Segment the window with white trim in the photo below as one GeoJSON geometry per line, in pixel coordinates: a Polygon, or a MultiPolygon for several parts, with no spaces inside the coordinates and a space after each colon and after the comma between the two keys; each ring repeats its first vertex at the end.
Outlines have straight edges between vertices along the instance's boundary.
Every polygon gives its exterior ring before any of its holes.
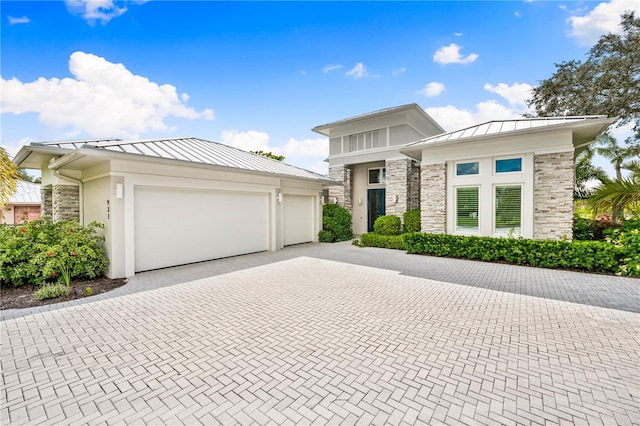
{"type": "Polygon", "coordinates": [[[494,232],[498,234],[510,233],[517,234],[522,234],[522,185],[506,185],[504,186],[495,186],[495,211],[494,232]]]}
{"type": "Polygon", "coordinates": [[[479,161],[471,162],[456,163],[456,176],[477,175],[479,174],[479,161]]]}
{"type": "Polygon", "coordinates": [[[386,146],[385,136],[385,132],[381,130],[377,130],[368,132],[365,133],[355,134],[348,136],[348,141],[347,145],[348,151],[346,152],[353,152],[371,149],[378,148],[386,146]]]}
{"type": "Polygon", "coordinates": [[[476,187],[456,187],[456,202],[455,221],[456,231],[467,232],[475,232],[479,231],[479,187],[475,186],[476,187]]]}
{"type": "Polygon", "coordinates": [[[495,172],[498,173],[522,172],[522,158],[517,158],[499,159],[495,160],[495,172]]]}
{"type": "Polygon", "coordinates": [[[386,183],[386,168],[382,167],[383,168],[374,168],[368,169],[368,185],[382,184],[386,183]]]}

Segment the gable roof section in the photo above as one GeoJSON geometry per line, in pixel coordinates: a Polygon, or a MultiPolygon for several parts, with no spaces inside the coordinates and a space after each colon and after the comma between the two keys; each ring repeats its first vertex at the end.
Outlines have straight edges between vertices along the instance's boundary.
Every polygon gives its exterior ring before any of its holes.
{"type": "Polygon", "coordinates": [[[431,117],[416,103],[410,103],[412,104],[407,104],[383,109],[372,112],[359,115],[314,127],[312,130],[317,133],[326,134],[322,131],[332,128],[358,121],[360,120],[373,118],[392,113],[410,110],[415,110],[417,111],[431,122],[438,128],[444,131],[438,123],[431,117]]]}
{"type": "MultiPolygon", "coordinates": [[[[420,147],[421,148],[436,144],[456,142],[468,139],[504,135],[513,133],[539,129],[543,129],[572,124],[584,123],[596,120],[607,120],[607,115],[597,115],[593,116],[544,117],[534,118],[528,118],[505,120],[496,120],[426,138],[414,143],[406,144],[405,149],[420,147]]],[[[612,122],[612,119],[606,121],[612,122]]]]}
{"type": "Polygon", "coordinates": [[[21,180],[16,181],[16,191],[14,195],[9,198],[9,204],[41,204],[41,199],[40,184],[38,184],[21,180]]]}
{"type": "MultiPolygon", "coordinates": [[[[114,153],[127,155],[194,163],[284,176],[314,180],[321,180],[328,183],[333,181],[322,175],[291,165],[219,143],[192,137],[155,139],[127,141],[119,139],[99,139],[33,143],[23,149],[31,149],[35,151],[62,151],[68,156],[74,152],[76,156],[81,153],[88,154],[92,152],[114,153]]],[[[22,150],[16,157],[16,161],[26,158],[26,154],[22,154],[22,150]]],[[[62,157],[55,161],[59,164],[64,164],[66,160],[62,157]]]]}

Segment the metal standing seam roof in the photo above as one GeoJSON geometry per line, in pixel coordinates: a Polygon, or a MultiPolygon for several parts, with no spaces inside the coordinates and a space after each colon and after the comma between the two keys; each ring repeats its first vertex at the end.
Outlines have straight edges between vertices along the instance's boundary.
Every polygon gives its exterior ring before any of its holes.
{"type": "Polygon", "coordinates": [[[41,197],[40,184],[38,184],[21,180],[16,181],[16,191],[14,195],[9,198],[9,204],[41,204],[41,197]]]}
{"type": "Polygon", "coordinates": [[[325,176],[307,170],[223,144],[193,137],[174,138],[126,141],[118,139],[103,139],[32,143],[36,145],[73,150],[83,148],[91,148],[127,154],[197,163],[265,173],[270,173],[300,178],[330,180],[325,176]]]}
{"type": "Polygon", "coordinates": [[[477,137],[497,135],[513,132],[579,122],[590,120],[607,118],[607,115],[595,115],[593,116],[550,117],[530,118],[491,121],[466,128],[429,137],[413,143],[404,146],[407,148],[411,148],[424,145],[428,145],[477,137]]]}

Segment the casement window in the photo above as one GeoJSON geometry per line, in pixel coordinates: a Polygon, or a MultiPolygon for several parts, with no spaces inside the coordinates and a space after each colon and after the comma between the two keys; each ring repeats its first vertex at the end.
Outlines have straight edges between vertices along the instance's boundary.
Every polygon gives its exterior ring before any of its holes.
{"type": "Polygon", "coordinates": [[[368,184],[371,185],[382,184],[386,183],[386,168],[374,168],[368,169],[368,184]]]}
{"type": "Polygon", "coordinates": [[[456,163],[456,176],[477,175],[479,174],[479,163],[477,160],[476,162],[472,162],[456,163]]]}
{"type": "Polygon", "coordinates": [[[455,221],[456,231],[469,232],[477,232],[479,229],[479,187],[456,187],[456,202],[455,221]]]}
{"type": "Polygon", "coordinates": [[[495,160],[495,172],[498,173],[522,172],[522,158],[509,158],[507,159],[501,159],[495,160]]]}
{"type": "Polygon", "coordinates": [[[521,234],[522,228],[522,185],[509,185],[507,186],[495,186],[495,233],[508,233],[521,234]]]}

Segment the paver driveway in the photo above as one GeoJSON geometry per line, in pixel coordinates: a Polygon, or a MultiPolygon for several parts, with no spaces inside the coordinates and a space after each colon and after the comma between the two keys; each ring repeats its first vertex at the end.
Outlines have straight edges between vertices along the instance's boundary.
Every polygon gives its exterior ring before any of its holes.
{"type": "Polygon", "coordinates": [[[4,311],[1,324],[2,424],[322,424],[640,424],[640,314],[640,280],[407,255],[396,251],[356,248],[347,244],[327,245],[310,244],[283,250],[140,274],[120,289],[82,301],[24,311],[4,311]]]}

